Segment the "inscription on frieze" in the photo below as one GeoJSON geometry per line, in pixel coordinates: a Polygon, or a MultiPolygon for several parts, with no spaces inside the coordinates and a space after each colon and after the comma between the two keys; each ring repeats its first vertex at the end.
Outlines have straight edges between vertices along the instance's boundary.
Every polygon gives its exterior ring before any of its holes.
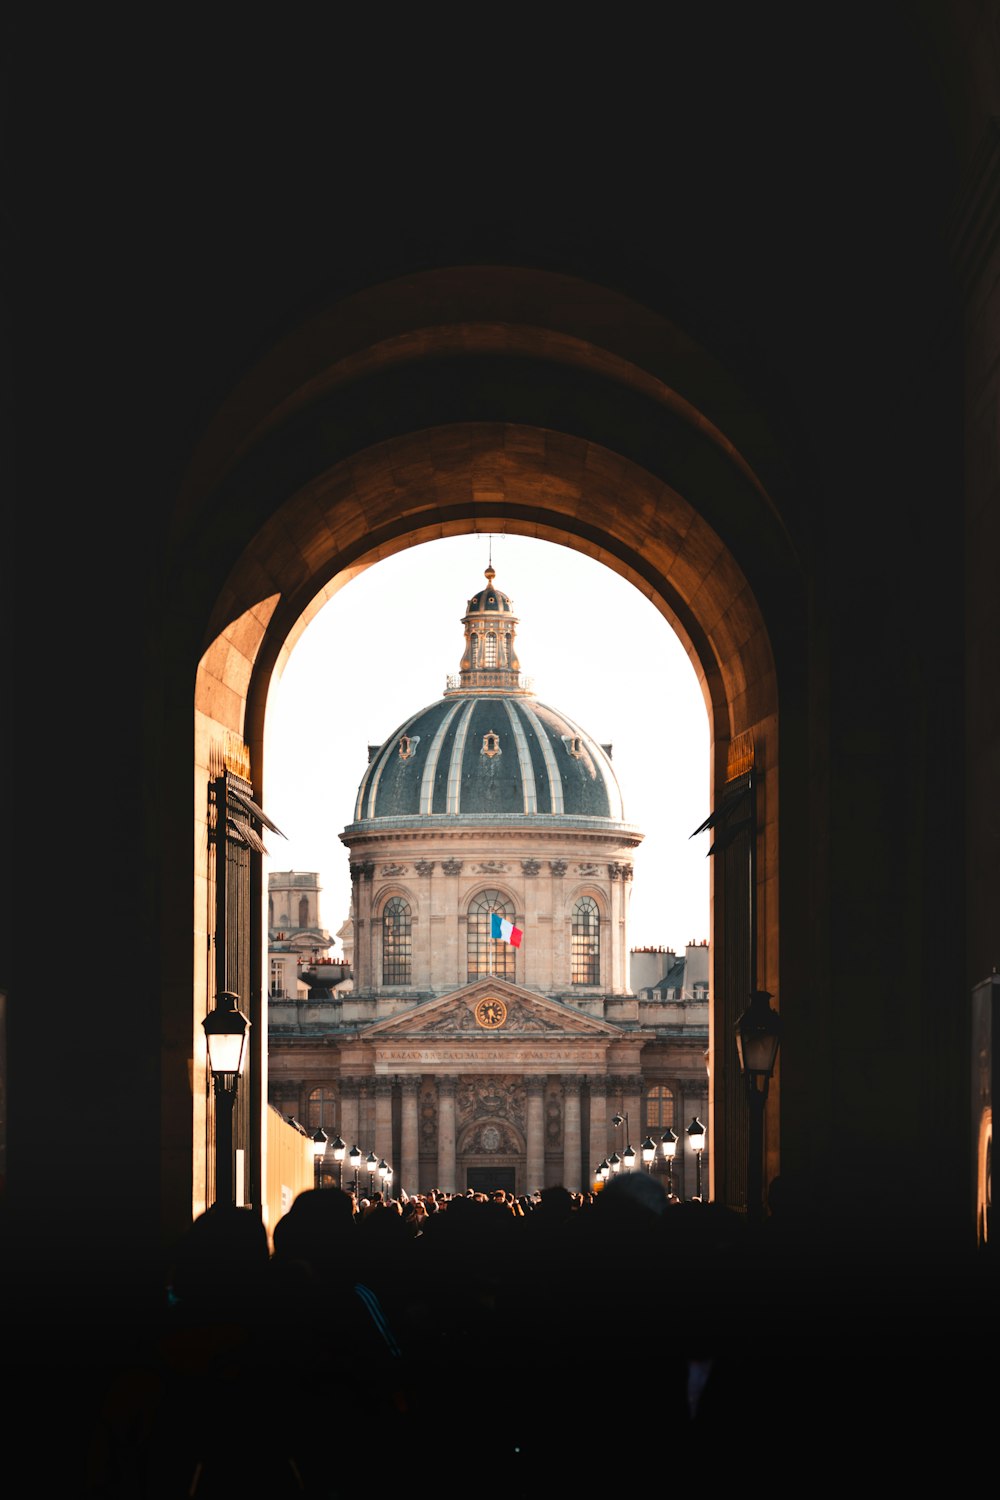
{"type": "MultiPolygon", "coordinates": [[[[379,1046],[379,1059],[387,1065],[418,1063],[433,1067],[442,1063],[459,1063],[467,1067],[496,1065],[502,1055],[505,1066],[520,1066],[536,1062],[552,1066],[554,1055],[551,1047],[519,1043],[499,1051],[496,1045],[478,1046],[468,1043],[454,1046],[438,1045],[423,1047],[413,1045],[379,1046]]],[[[602,1043],[581,1045],[574,1042],[572,1057],[575,1070],[602,1067],[606,1064],[606,1045],[602,1043]]],[[[501,1034],[490,1034],[498,1039],[501,1034]]]]}

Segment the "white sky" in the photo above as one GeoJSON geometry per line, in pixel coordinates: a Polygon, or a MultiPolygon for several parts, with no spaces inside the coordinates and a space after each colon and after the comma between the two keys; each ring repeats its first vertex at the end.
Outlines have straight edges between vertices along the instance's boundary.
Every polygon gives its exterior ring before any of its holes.
{"type": "Polygon", "coordinates": [[[689,837],[709,812],[709,740],[707,716],[693,668],[669,624],[632,585],[601,564],[564,546],[512,535],[479,534],[426,542],[378,563],[346,585],[316,616],[297,643],[269,701],[264,808],[286,837],[265,831],[270,869],[319,872],[321,923],[334,935],[350,912],[349,852],[337,836],[352,819],[356,793],[368,763],[368,744],[381,744],[410,715],[443,697],[447,675],[457,673],[464,645],[463,617],[468,598],[483,586],[491,546],[496,586],[510,596],[518,622],[516,644],[522,673],[531,678],[537,699],[563,712],[600,743],[610,743],[627,819],[646,834],[634,855],[628,946],[664,945],[681,954],[686,944],[709,937],[709,834],[689,837]],[[556,622],[568,614],[555,601],[571,602],[574,625],[568,640],[556,634],[556,622]],[[589,629],[578,625],[580,606],[591,616],[589,629]]]}

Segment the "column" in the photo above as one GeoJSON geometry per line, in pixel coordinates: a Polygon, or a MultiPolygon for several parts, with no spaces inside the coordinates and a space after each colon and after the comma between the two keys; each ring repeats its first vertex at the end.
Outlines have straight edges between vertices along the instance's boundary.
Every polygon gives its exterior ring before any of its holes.
{"type": "Polygon", "coordinates": [[[393,1160],[392,1121],[392,1099],[393,1087],[392,1080],[387,1077],[377,1077],[374,1082],[375,1106],[374,1150],[378,1159],[383,1159],[396,1170],[398,1166],[393,1160]]]}
{"type": "Polygon", "coordinates": [[[452,1077],[442,1077],[438,1081],[438,1188],[450,1194],[456,1192],[456,1122],[455,1107],[456,1079],[452,1077]]]}
{"type": "Polygon", "coordinates": [[[374,1123],[372,1117],[372,1101],[373,1079],[363,1078],[358,1081],[359,1096],[358,1113],[358,1126],[359,1138],[358,1143],[365,1158],[373,1148],[374,1130],[374,1123]]]}
{"type": "Polygon", "coordinates": [[[581,1081],[579,1077],[566,1077],[562,1079],[563,1105],[563,1184],[571,1193],[581,1189],[581,1154],[582,1150],[581,1127],[581,1081]]]}
{"type": "Polygon", "coordinates": [[[631,1135],[631,1144],[636,1153],[635,1170],[641,1169],[641,1143],[644,1137],[642,1114],[642,1076],[633,1075],[624,1080],[624,1093],[625,1109],[628,1115],[629,1130],[631,1135]]]}
{"type": "Polygon", "coordinates": [[[587,1163],[588,1181],[591,1174],[596,1174],[596,1166],[608,1156],[607,1135],[608,1131],[607,1116],[607,1079],[602,1076],[593,1076],[589,1078],[590,1104],[589,1158],[587,1163]]]}
{"type": "Polygon", "coordinates": [[[526,1081],[527,1097],[526,1141],[526,1175],[525,1190],[529,1194],[546,1186],[545,1177],[544,1096],[545,1079],[530,1078],[526,1081]]]}
{"type": "Polygon", "coordinates": [[[419,1097],[421,1081],[419,1077],[403,1077],[402,1085],[400,1186],[409,1194],[420,1192],[419,1173],[419,1097]]]}
{"type": "Polygon", "coordinates": [[[348,1150],[357,1143],[360,1147],[359,1134],[359,1091],[358,1080],[353,1077],[340,1080],[341,1102],[340,1132],[348,1150]]]}

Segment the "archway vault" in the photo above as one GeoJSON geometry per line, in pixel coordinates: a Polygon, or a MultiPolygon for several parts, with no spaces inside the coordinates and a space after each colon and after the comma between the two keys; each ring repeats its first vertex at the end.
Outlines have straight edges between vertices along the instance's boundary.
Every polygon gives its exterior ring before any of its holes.
{"type": "MultiPolygon", "coordinates": [[[[584,551],[634,584],[667,619],[686,647],[702,688],[711,728],[713,801],[734,739],[754,745],[757,774],[756,911],[759,984],[780,996],[778,787],[780,672],[797,671],[804,621],[797,556],[766,481],[780,469],[765,430],[724,374],[664,321],[606,291],[553,277],[487,269],[429,276],[422,284],[372,289],[287,342],[235,395],[203,443],[174,518],[188,563],[179,569],[174,594],[203,609],[195,690],[195,870],[194,1055],[199,1061],[200,1019],[211,1000],[198,914],[209,909],[197,883],[206,879],[207,787],[213,754],[228,734],[246,744],[253,785],[262,792],[268,688],[308,621],[351,578],[404,547],[472,531],[527,535],[584,551]]],[[[713,1017],[711,1091],[716,1097],[730,1082],[730,1044],[718,1045],[724,974],[719,972],[713,895],[713,1017]]],[[[779,1162],[779,1079],[769,1109],[768,1168],[779,1162]]],[[[196,1163],[205,1157],[197,1087],[191,1149],[196,1163]]],[[[712,1163],[724,1170],[727,1147],[717,1124],[712,1163]]],[[[708,809],[691,809],[693,829],[708,809]]]]}

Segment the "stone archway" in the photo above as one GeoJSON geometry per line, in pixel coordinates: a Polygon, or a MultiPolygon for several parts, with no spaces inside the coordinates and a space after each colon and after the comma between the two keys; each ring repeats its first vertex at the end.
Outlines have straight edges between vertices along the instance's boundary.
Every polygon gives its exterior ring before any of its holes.
{"type": "Polygon", "coordinates": [[[458,1138],[456,1156],[456,1187],[473,1187],[481,1191],[479,1184],[489,1181],[493,1188],[502,1188],[518,1192],[524,1191],[524,1177],[526,1158],[526,1145],[523,1135],[510,1120],[499,1117],[483,1117],[470,1123],[458,1138]]]}
{"type": "MultiPolygon", "coordinates": [[[[598,357],[581,328],[555,336],[559,296],[536,309],[549,325],[519,330],[515,365],[504,366],[509,384],[497,398],[498,355],[504,329],[470,322],[461,360],[455,353],[454,328],[376,341],[359,360],[333,359],[324,379],[277,401],[227,457],[208,439],[184,500],[189,506],[212,505],[215,528],[233,526],[242,542],[207,608],[207,626],[195,692],[195,788],[205,785],[212,757],[227,734],[244,744],[258,791],[264,776],[264,733],[269,685],[311,617],[356,574],[406,545],[470,531],[523,533],[583,550],[629,580],[655,604],[686,646],[702,686],[712,733],[712,792],[725,781],[730,746],[741,736],[755,746],[759,762],[756,859],[758,983],[780,996],[778,787],[779,781],[778,656],[796,672],[803,632],[795,555],[759,472],[727,431],[664,377],[683,375],[682,340],[663,320],[658,370],[650,370],[638,336],[645,312],[598,288],[576,289],[577,324],[590,326],[615,311],[615,348],[598,357]],[[747,571],[767,575],[767,622],[747,571]],[[431,361],[415,410],[412,366],[431,361]],[[539,376],[556,368],[562,376],[557,401],[539,376]],[[424,402],[439,419],[425,426],[424,402]],[[347,417],[369,414],[351,430],[347,417]]],[[[719,1017],[725,977],[714,973],[712,1090],[718,1098],[734,1060],[719,1017]]],[[[398,328],[427,313],[437,282],[429,278],[425,303],[396,288],[398,328]]],[[[728,398],[733,434],[742,402],[721,376],[699,392],[707,409],[728,398]]],[[[195,804],[195,881],[203,883],[207,806],[195,804]]],[[[196,930],[193,1014],[203,1016],[209,997],[196,930]]],[[[197,1204],[199,1151],[205,1120],[196,1091],[192,1143],[197,1204]]],[[[496,279],[470,271],[461,283],[471,308],[478,279],[497,295],[496,279]]],[[[724,1171],[727,1139],[715,1125],[713,1162],[724,1171]]],[[[775,1128],[768,1137],[769,1171],[779,1160],[775,1128]]],[[[777,1121],[780,1078],[773,1087],[770,1117],[777,1121]]],[[[259,1057],[258,1103],[267,1096],[259,1057]]],[[[535,294],[545,279],[524,274],[535,294]]],[[[202,1039],[194,1026],[196,1073],[202,1039]]],[[[262,403],[263,376],[251,394],[262,403]]]]}

